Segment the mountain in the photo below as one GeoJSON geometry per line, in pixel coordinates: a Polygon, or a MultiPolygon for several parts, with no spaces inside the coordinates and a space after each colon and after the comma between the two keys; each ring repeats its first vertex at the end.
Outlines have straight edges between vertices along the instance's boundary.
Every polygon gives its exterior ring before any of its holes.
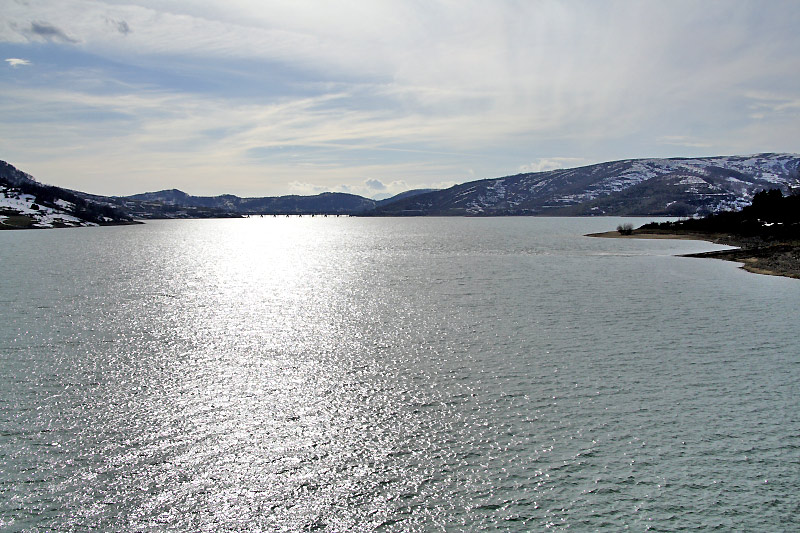
{"type": "Polygon", "coordinates": [[[209,197],[191,195],[176,189],[172,189],[120,197],[108,197],[41,184],[30,175],[5,162],[0,161],[0,229],[27,227],[58,227],[131,223],[134,219],[239,217],[249,214],[359,214],[370,211],[384,203],[432,191],[428,189],[407,191],[381,202],[351,194],[329,192],[311,196],[292,195],[276,197],[242,198],[231,194],[209,197]]]}
{"type": "Polygon", "coordinates": [[[415,189],[413,190],[409,190],[381,200],[377,201],[376,206],[378,207],[383,206],[407,198],[424,194],[439,190],[437,189],[415,189]]]}
{"type": "Polygon", "coordinates": [[[134,223],[132,217],[126,212],[106,202],[84,198],[80,193],[57,187],[41,184],[31,176],[4,161],[0,161],[0,229],[69,227],[126,224],[134,223]]]}
{"type": "Polygon", "coordinates": [[[5,162],[0,163],[0,227],[46,227],[130,223],[133,219],[235,217],[251,214],[335,214],[389,216],[430,215],[492,216],[507,215],[534,215],[567,216],[598,215],[691,216],[740,209],[748,204],[758,191],[774,189],[788,192],[800,187],[800,155],[765,153],[751,156],[659,159],[634,159],[603,163],[570,169],[563,169],[468,182],[444,190],[414,189],[380,201],[344,193],[324,193],[316,195],[244,198],[232,195],[193,196],[176,189],[119,197],[106,197],[44,185],[5,162]]]}
{"type": "Polygon", "coordinates": [[[433,191],[435,189],[422,189],[406,191],[385,200],[377,201],[351,194],[328,192],[311,196],[292,195],[276,197],[258,197],[244,198],[232,195],[208,196],[193,196],[176,189],[171,189],[113,198],[113,202],[131,212],[136,218],[192,218],[203,217],[236,216],[248,214],[363,214],[371,211],[378,207],[398,200],[433,191]]]}
{"type": "Polygon", "coordinates": [[[604,163],[569,169],[563,169],[473,181],[445,189],[398,200],[378,207],[373,214],[388,216],[399,215],[538,215],[563,216],[596,215],[659,215],[680,216],[699,215],[744,207],[760,190],[777,189],[787,192],[800,186],[800,155],[765,153],[751,156],[727,156],[700,158],[634,159],[604,163]]]}
{"type": "Polygon", "coordinates": [[[232,195],[224,195],[209,197],[191,195],[176,189],[151,192],[116,198],[118,203],[139,218],[174,218],[183,215],[187,216],[201,212],[214,216],[254,214],[354,214],[372,210],[377,205],[376,201],[352,194],[328,192],[312,196],[293,195],[276,197],[261,197],[243,198],[232,195]]]}

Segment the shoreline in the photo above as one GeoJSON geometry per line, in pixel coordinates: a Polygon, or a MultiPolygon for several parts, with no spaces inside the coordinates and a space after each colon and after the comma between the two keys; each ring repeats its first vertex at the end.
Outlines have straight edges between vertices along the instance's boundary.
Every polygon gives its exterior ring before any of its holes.
{"type": "Polygon", "coordinates": [[[656,239],[697,240],[736,247],[735,249],[686,254],[680,254],[679,257],[711,258],[741,263],[740,268],[751,273],[800,279],[800,242],[788,242],[771,243],[755,238],[743,238],[728,234],[692,233],[673,233],[648,230],[644,231],[635,230],[629,235],[623,235],[616,231],[588,234],[588,237],[632,239],[656,239]]]}

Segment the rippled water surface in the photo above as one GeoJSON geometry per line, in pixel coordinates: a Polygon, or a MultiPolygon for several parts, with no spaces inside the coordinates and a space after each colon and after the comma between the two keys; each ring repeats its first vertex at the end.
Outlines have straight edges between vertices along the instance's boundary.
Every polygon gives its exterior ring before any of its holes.
{"type": "Polygon", "coordinates": [[[11,530],[383,531],[538,530],[546,527],[582,530],[797,530],[800,526],[800,281],[745,273],[732,263],[673,256],[716,248],[708,243],[585,238],[583,233],[613,229],[618,219],[373,219],[307,217],[153,222],[140,226],[0,233],[0,518],[0,528],[11,530]]]}

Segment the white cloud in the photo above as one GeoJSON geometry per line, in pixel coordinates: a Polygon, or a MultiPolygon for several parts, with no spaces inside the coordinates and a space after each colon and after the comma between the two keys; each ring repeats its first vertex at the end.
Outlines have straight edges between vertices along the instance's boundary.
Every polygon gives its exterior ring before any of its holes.
{"type": "Polygon", "coordinates": [[[383,188],[375,187],[374,180],[364,180],[363,182],[354,184],[345,184],[341,183],[329,186],[306,182],[294,181],[289,183],[288,187],[292,194],[313,195],[319,194],[325,192],[343,192],[362,196],[378,200],[388,198],[411,189],[441,189],[451,187],[458,182],[434,183],[423,183],[418,185],[412,186],[404,180],[394,180],[385,184],[383,188]]]}
{"type": "Polygon", "coordinates": [[[387,198],[408,190],[411,188],[405,180],[394,180],[385,184],[381,183],[381,187],[375,187],[372,182],[379,180],[365,180],[366,191],[365,189],[363,193],[357,193],[377,200],[387,198]]]}
{"type": "Polygon", "coordinates": [[[47,159],[74,176],[86,175],[86,166],[70,168],[67,162],[87,163],[100,152],[124,181],[145,161],[157,180],[190,171],[210,189],[271,194],[293,187],[349,188],[375,194],[365,180],[373,179],[385,184],[405,180],[410,187],[509,174],[523,161],[522,171],[538,171],[609,159],[652,155],[660,150],[684,150],[666,155],[690,155],[694,149],[749,152],[747,136],[760,133],[759,145],[778,140],[769,150],[785,150],[800,134],[798,122],[780,115],[796,116],[800,81],[795,64],[797,3],[776,1],[763,5],[732,0],[737,9],[720,10],[716,4],[678,0],[666,3],[627,1],[445,1],[299,2],[287,0],[197,0],[40,0],[6,2],[0,40],[20,46],[47,41],[80,56],[82,66],[95,57],[113,60],[80,68],[61,62],[48,67],[48,85],[24,87],[0,85],[5,102],[1,102],[0,148],[7,157],[36,162],[47,159]],[[574,157],[546,157],[557,152],[574,157]]]}
{"type": "Polygon", "coordinates": [[[387,189],[386,185],[381,182],[380,180],[376,179],[369,179],[364,181],[367,188],[377,191],[381,191],[387,189]]]}
{"type": "Polygon", "coordinates": [[[663,136],[658,139],[661,143],[669,145],[678,146],[698,148],[709,148],[713,145],[707,142],[702,142],[687,136],[675,135],[670,136],[663,136]]]}
{"type": "Polygon", "coordinates": [[[586,161],[582,158],[566,157],[553,157],[549,158],[541,158],[531,163],[519,167],[519,171],[524,172],[541,172],[568,167],[577,167],[586,161]]]}
{"type": "Polygon", "coordinates": [[[17,58],[8,58],[4,60],[13,68],[15,68],[19,66],[26,66],[32,64],[29,60],[17,58]]]}
{"type": "Polygon", "coordinates": [[[314,195],[326,192],[326,188],[314,184],[296,181],[292,181],[287,184],[289,192],[289,194],[306,195],[314,195]]]}
{"type": "Polygon", "coordinates": [[[783,92],[773,91],[750,91],[745,96],[751,101],[750,106],[751,108],[774,113],[797,112],[800,108],[800,94],[788,94],[783,92]]]}

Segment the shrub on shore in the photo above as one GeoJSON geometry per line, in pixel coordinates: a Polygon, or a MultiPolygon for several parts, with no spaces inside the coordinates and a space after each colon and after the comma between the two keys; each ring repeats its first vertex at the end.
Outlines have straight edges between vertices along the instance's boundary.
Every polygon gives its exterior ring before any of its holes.
{"type": "Polygon", "coordinates": [[[633,232],[633,225],[630,223],[625,223],[617,226],[617,231],[622,235],[631,235],[633,232]]]}

